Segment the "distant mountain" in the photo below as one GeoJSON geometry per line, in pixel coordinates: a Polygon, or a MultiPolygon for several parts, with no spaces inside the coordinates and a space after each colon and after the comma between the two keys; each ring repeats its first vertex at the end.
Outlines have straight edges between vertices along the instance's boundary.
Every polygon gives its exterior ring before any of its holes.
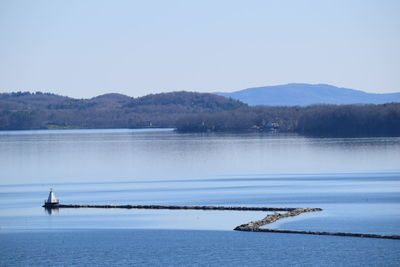
{"type": "Polygon", "coordinates": [[[293,83],[293,84],[259,87],[246,89],[230,93],[215,93],[219,95],[239,100],[252,106],[258,105],[281,106],[305,106],[315,104],[380,104],[394,102],[400,102],[400,93],[377,94],[369,93],[357,90],[345,88],[340,88],[325,84],[311,84],[293,83]]]}
{"type": "Polygon", "coordinates": [[[181,92],[153,94],[142,97],[135,98],[120,94],[112,93],[99,96],[88,99],[78,99],[41,92],[34,93],[26,92],[4,93],[0,94],[0,130],[13,129],[36,129],[59,128],[130,128],[153,127],[174,127],[176,121],[183,115],[201,113],[213,113],[234,110],[241,107],[247,107],[247,105],[237,100],[229,99],[215,94],[188,92],[181,92]]]}

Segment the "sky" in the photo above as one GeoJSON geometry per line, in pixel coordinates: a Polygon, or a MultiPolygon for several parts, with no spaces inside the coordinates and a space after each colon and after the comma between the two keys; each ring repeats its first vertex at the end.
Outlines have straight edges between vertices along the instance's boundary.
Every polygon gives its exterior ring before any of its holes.
{"type": "Polygon", "coordinates": [[[253,87],[291,83],[323,83],[377,93],[400,92],[400,0],[241,0],[200,0],[196,1],[160,0],[127,1],[75,0],[0,0],[0,92],[23,91],[41,91],[82,98],[86,98],[112,92],[121,93],[135,97],[153,93],[174,91],[227,92],[253,87]]]}

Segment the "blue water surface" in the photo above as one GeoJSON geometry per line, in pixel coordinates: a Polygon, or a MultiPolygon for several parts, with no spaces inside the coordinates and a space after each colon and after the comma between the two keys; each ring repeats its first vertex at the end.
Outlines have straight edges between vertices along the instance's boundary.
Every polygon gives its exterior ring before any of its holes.
{"type": "Polygon", "coordinates": [[[324,210],[281,220],[265,227],[292,230],[307,230],[400,235],[400,138],[310,138],[288,135],[244,134],[179,134],[169,130],[70,130],[66,131],[12,131],[0,132],[0,266],[71,266],[134,265],[183,266],[191,265],[234,266],[285,266],[289,265],[308,266],[399,266],[400,241],[362,238],[289,234],[236,232],[232,230],[238,225],[263,218],[269,213],[261,212],[174,210],[72,209],[59,209],[48,213],[41,206],[51,187],[63,204],[137,204],[299,207],[318,207],[324,210]]]}
{"type": "Polygon", "coordinates": [[[140,266],[144,265],[157,266],[186,266],[190,265],[199,266],[398,266],[400,259],[400,242],[396,240],[388,240],[327,236],[294,235],[267,233],[249,233],[229,231],[202,231],[140,230],[62,230],[48,231],[32,231],[0,234],[1,266],[140,266]]]}

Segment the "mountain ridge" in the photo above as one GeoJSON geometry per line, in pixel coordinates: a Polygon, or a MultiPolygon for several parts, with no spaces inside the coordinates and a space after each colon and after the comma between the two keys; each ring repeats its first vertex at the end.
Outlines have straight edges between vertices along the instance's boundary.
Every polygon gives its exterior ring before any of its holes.
{"type": "Polygon", "coordinates": [[[338,87],[332,85],[324,84],[290,83],[291,84],[257,87],[249,88],[229,93],[221,92],[216,92],[215,94],[241,101],[252,106],[260,105],[277,106],[305,106],[317,104],[334,104],[338,105],[353,104],[381,104],[393,102],[400,102],[400,93],[387,93],[383,94],[375,93],[369,93],[362,91],[348,88],[338,87]]]}

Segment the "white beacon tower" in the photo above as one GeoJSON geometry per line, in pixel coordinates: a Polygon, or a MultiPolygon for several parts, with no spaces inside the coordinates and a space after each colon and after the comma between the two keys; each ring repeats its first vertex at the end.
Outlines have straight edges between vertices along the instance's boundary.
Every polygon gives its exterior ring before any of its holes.
{"type": "Polygon", "coordinates": [[[59,204],[59,202],[55,195],[55,194],[51,188],[49,194],[47,201],[45,200],[44,206],[52,206],[58,204],[59,204]]]}

